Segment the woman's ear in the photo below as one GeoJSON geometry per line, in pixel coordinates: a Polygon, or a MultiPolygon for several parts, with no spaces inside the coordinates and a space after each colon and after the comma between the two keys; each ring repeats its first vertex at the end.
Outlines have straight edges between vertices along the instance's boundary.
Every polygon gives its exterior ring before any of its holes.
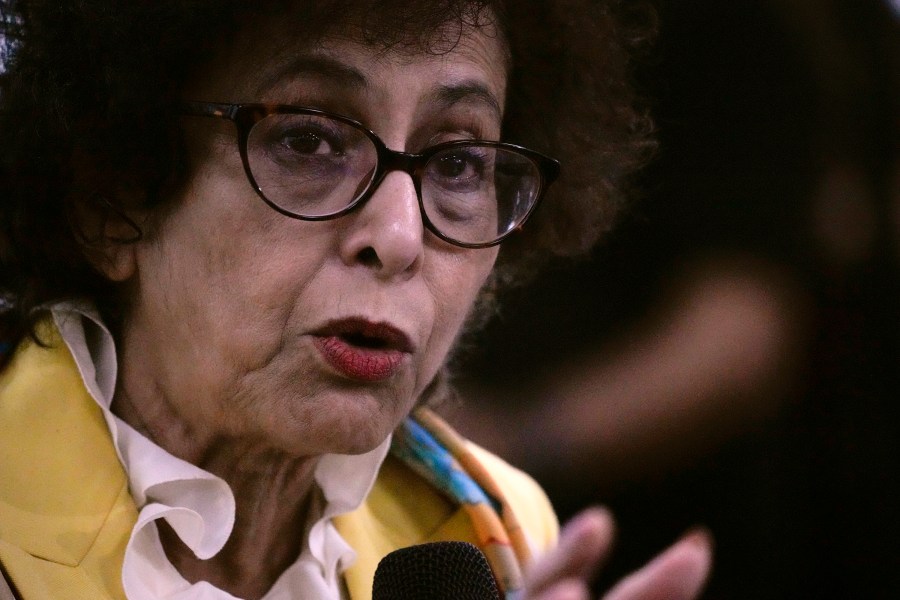
{"type": "Polygon", "coordinates": [[[137,243],[143,238],[143,232],[134,220],[119,206],[100,193],[94,193],[84,201],[75,204],[73,224],[76,235],[87,258],[95,268],[112,281],[121,282],[128,280],[136,270],[136,257],[137,243]]]}
{"type": "Polygon", "coordinates": [[[133,243],[126,244],[113,242],[109,244],[105,250],[103,258],[94,264],[109,280],[116,282],[123,282],[131,278],[134,274],[136,270],[136,245],[133,243]]]}

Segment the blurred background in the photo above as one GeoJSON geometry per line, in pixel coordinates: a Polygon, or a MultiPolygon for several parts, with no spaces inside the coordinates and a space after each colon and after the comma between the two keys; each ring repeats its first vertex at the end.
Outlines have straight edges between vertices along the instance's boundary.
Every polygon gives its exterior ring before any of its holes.
{"type": "Polygon", "coordinates": [[[638,81],[656,116],[660,146],[655,162],[641,175],[642,192],[616,230],[584,262],[556,264],[534,284],[510,294],[482,344],[460,359],[458,381],[467,403],[448,415],[465,434],[531,472],[545,487],[564,519],[589,503],[611,506],[620,521],[619,548],[596,588],[638,566],[692,526],[707,526],[716,538],[716,567],[704,598],[900,598],[900,371],[900,6],[889,0],[658,0],[659,38],[653,51],[643,58],[638,81]]]}

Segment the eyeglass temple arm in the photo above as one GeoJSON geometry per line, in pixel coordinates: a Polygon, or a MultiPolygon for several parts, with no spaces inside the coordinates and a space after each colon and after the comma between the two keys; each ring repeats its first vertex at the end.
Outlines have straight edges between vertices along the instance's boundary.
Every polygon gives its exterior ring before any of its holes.
{"type": "Polygon", "coordinates": [[[184,114],[194,116],[224,117],[232,120],[238,109],[238,105],[233,104],[189,101],[181,104],[181,109],[184,114]]]}

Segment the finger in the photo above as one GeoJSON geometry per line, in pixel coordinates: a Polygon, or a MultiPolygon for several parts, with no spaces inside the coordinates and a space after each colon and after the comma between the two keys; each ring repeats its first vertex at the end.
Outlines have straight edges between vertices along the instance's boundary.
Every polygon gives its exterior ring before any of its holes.
{"type": "Polygon", "coordinates": [[[579,579],[569,579],[557,583],[547,588],[535,595],[528,595],[526,600],[590,600],[590,592],[586,582],[579,579]]]}
{"type": "Polygon", "coordinates": [[[531,597],[561,581],[568,579],[585,580],[589,578],[609,552],[614,534],[614,525],[612,517],[607,510],[595,507],[585,510],[570,521],[562,530],[558,546],[535,562],[526,576],[525,587],[531,597]]]}
{"type": "Polygon", "coordinates": [[[690,600],[697,597],[702,589],[711,568],[712,558],[712,538],[706,530],[696,530],[679,541],[638,571],[625,578],[604,596],[603,600],[690,600]]]}

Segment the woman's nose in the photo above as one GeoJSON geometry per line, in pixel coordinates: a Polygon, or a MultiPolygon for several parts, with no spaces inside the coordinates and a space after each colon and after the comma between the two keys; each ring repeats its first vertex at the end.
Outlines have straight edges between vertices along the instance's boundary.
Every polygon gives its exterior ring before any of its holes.
{"type": "Polygon", "coordinates": [[[345,264],[362,264],[374,270],[379,277],[386,279],[411,276],[421,265],[424,259],[424,227],[415,188],[411,177],[406,173],[395,171],[387,174],[373,194],[361,208],[346,217],[352,220],[341,244],[341,254],[345,264]]]}

